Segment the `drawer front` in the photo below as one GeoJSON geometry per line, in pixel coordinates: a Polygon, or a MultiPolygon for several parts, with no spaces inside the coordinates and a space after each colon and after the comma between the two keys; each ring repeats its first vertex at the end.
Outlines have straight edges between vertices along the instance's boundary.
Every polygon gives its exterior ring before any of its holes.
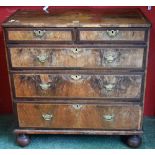
{"type": "Polygon", "coordinates": [[[122,129],[120,130],[127,129],[140,129],[140,127],[142,111],[141,107],[137,105],[133,106],[134,105],[126,106],[111,106],[83,104],[45,104],[47,103],[42,104],[38,104],[30,103],[32,104],[21,103],[17,103],[17,110],[19,121],[19,126],[22,127],[26,127],[47,128],[72,128],[72,129],[76,128],[80,129],[84,128],[85,129],[100,129],[117,130],[122,129]]]}
{"type": "Polygon", "coordinates": [[[143,68],[144,48],[27,48],[29,47],[21,48],[13,48],[13,47],[9,49],[9,50],[11,58],[11,63],[12,67],[18,68],[22,67],[26,68],[33,67],[43,67],[41,68],[48,67],[71,67],[96,68],[110,68],[108,69],[115,68],[143,68]]]}
{"type": "Polygon", "coordinates": [[[98,30],[93,29],[89,30],[83,29],[80,30],[79,28],[79,40],[82,41],[110,41],[108,42],[115,41],[135,41],[142,42],[146,41],[145,37],[146,33],[145,35],[145,30],[134,30],[130,29],[132,30],[124,29],[126,30],[120,29],[122,30],[115,29],[111,30],[107,29],[102,29],[98,30]]]}
{"type": "Polygon", "coordinates": [[[67,41],[73,41],[73,31],[70,29],[66,30],[60,29],[61,30],[57,29],[46,29],[42,30],[38,29],[8,29],[7,34],[8,32],[8,40],[11,41],[19,41],[17,42],[26,41],[50,41],[54,42],[67,41]]]}
{"type": "Polygon", "coordinates": [[[15,96],[18,97],[44,97],[51,98],[55,97],[62,98],[117,98],[115,99],[123,98],[128,99],[126,98],[132,99],[137,98],[135,99],[140,99],[141,95],[142,75],[90,75],[76,74],[78,75],[72,74],[18,74],[13,74],[13,78],[15,90],[15,96]]]}

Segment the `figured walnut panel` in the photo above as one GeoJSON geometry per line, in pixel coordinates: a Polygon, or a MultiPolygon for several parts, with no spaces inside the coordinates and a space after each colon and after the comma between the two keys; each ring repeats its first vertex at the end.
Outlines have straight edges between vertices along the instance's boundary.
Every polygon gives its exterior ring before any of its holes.
{"type": "Polygon", "coordinates": [[[13,41],[32,41],[30,40],[39,41],[43,40],[46,41],[72,41],[72,35],[71,31],[58,31],[60,30],[54,31],[46,31],[44,35],[42,37],[38,37],[34,34],[33,30],[27,31],[29,30],[24,30],[22,31],[18,30],[14,31],[10,30],[8,32],[8,40],[13,41]]]}
{"type": "Polygon", "coordinates": [[[95,68],[142,68],[143,64],[144,48],[103,48],[99,49],[95,48],[10,48],[10,52],[11,58],[12,67],[22,67],[26,68],[31,67],[76,67],[95,68]],[[43,57],[44,61],[40,61],[38,57],[43,57]]]}
{"type": "Polygon", "coordinates": [[[106,48],[101,50],[101,58],[102,58],[101,62],[103,67],[112,68],[142,68],[143,66],[144,49],[145,48],[106,48]]]}
{"type": "Polygon", "coordinates": [[[53,97],[84,98],[136,98],[140,99],[141,95],[142,75],[81,75],[61,74],[14,74],[13,77],[16,97],[53,97]]]}
{"type": "Polygon", "coordinates": [[[17,103],[17,110],[19,121],[19,126],[22,127],[31,127],[52,128],[72,128],[72,129],[76,128],[80,129],[84,128],[87,129],[104,129],[113,130],[122,129],[120,130],[127,129],[140,129],[141,117],[142,114],[140,106],[132,106],[134,105],[126,106],[107,106],[92,104],[94,105],[88,105],[90,104],[85,105],[81,104],[82,105],[71,104],[73,105],[65,104],[47,104],[49,103],[40,104],[28,103],[30,104],[22,103],[17,103]],[[52,117],[48,119],[50,120],[44,120],[46,119],[42,116],[44,115],[48,115],[52,117]],[[106,117],[110,117],[110,119],[108,118],[106,117]]]}
{"type": "Polygon", "coordinates": [[[94,30],[90,31],[80,30],[79,34],[80,36],[80,40],[83,41],[118,41],[116,40],[121,41],[144,41],[145,37],[145,31],[131,31],[133,30],[129,31],[130,30],[125,31],[125,30],[123,31],[119,30],[118,34],[114,37],[109,37],[106,30],[100,31],[94,30]]]}

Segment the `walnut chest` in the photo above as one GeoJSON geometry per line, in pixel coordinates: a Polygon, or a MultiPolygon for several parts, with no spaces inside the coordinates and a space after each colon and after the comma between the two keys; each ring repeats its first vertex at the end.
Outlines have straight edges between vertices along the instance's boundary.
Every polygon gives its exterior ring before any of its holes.
{"type": "Polygon", "coordinates": [[[141,142],[142,127],[145,90],[146,74],[148,52],[150,23],[139,9],[106,9],[90,10],[86,9],[80,10],[59,10],[50,10],[49,13],[35,10],[31,11],[24,10],[15,12],[3,25],[5,38],[8,67],[13,105],[17,125],[14,131],[17,136],[17,143],[22,146],[29,144],[29,134],[73,134],[124,135],[123,139],[130,147],[138,147],[141,142]]]}

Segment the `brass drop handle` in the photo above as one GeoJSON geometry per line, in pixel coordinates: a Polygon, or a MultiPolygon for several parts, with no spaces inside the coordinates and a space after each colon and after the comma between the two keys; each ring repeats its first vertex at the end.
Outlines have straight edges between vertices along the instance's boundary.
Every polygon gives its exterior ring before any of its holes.
{"type": "Polygon", "coordinates": [[[37,37],[40,38],[44,36],[46,32],[45,30],[34,30],[34,34],[36,38],[37,37]]]}
{"type": "Polygon", "coordinates": [[[107,91],[111,91],[115,88],[115,84],[108,84],[104,86],[107,91]]]}
{"type": "Polygon", "coordinates": [[[51,114],[42,114],[42,118],[47,121],[50,121],[53,117],[53,115],[51,114]]]}
{"type": "Polygon", "coordinates": [[[72,51],[74,54],[78,54],[80,51],[80,49],[78,48],[73,48],[72,51]]]}
{"type": "Polygon", "coordinates": [[[42,90],[46,90],[52,85],[49,83],[42,83],[38,85],[40,86],[42,90]]]}
{"type": "Polygon", "coordinates": [[[81,79],[81,75],[71,75],[71,77],[73,80],[77,80],[81,79]]]}
{"type": "Polygon", "coordinates": [[[116,52],[115,50],[115,52],[111,51],[105,51],[103,56],[105,63],[113,63],[115,61],[119,62],[120,60],[121,53],[120,52],[116,52]]]}
{"type": "Polygon", "coordinates": [[[43,63],[48,59],[48,55],[44,54],[40,55],[37,56],[37,57],[40,62],[43,63]]]}
{"type": "Polygon", "coordinates": [[[111,54],[108,54],[108,55],[104,57],[107,63],[111,63],[115,60],[115,56],[111,54]]]}
{"type": "Polygon", "coordinates": [[[113,114],[111,115],[107,114],[109,115],[103,115],[104,120],[107,121],[113,121],[114,119],[114,115],[113,114]]]}
{"type": "Polygon", "coordinates": [[[107,30],[106,32],[109,37],[112,38],[116,37],[119,33],[119,30],[107,30]]]}

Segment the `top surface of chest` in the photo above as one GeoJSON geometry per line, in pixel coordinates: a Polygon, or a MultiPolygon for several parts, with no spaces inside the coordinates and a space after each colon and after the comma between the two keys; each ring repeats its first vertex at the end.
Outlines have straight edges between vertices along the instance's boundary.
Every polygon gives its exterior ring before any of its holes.
{"type": "Polygon", "coordinates": [[[150,25],[149,21],[144,16],[139,9],[82,9],[73,10],[69,9],[70,10],[64,9],[66,10],[60,9],[53,9],[55,10],[50,10],[48,14],[43,11],[35,10],[27,11],[25,10],[21,11],[19,10],[13,15],[4,23],[3,24],[4,27],[149,27],[150,25]]]}

